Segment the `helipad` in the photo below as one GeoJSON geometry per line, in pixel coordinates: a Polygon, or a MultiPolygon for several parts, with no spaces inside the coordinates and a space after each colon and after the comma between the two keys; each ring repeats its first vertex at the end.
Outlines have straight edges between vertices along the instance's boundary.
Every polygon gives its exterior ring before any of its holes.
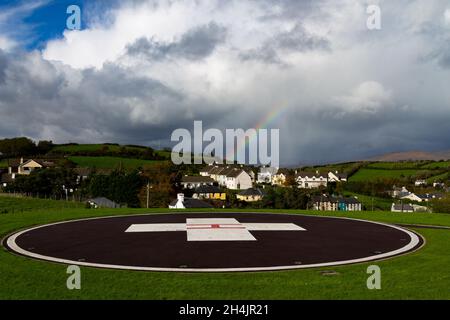
{"type": "Polygon", "coordinates": [[[365,262],[393,257],[418,249],[423,243],[423,239],[413,232],[396,226],[366,221],[338,218],[280,214],[254,213],[180,213],[98,218],[65,222],[36,227],[19,232],[7,238],[5,244],[8,249],[22,255],[38,259],[61,263],[106,268],[151,271],[208,272],[265,271],[331,266],[365,262]]]}

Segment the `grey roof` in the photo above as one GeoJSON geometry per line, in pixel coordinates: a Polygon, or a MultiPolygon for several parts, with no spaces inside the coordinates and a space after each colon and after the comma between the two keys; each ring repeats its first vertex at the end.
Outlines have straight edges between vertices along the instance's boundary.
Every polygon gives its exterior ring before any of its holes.
{"type": "Polygon", "coordinates": [[[244,190],[239,193],[239,195],[244,196],[264,196],[264,192],[262,190],[255,188],[250,188],[245,190],[244,190]]]}
{"type": "Polygon", "coordinates": [[[319,177],[326,177],[326,175],[319,173],[320,174],[309,172],[298,172],[296,175],[296,177],[300,177],[304,178],[306,177],[310,178],[314,177],[318,178],[319,177]]]}
{"type": "Polygon", "coordinates": [[[243,172],[245,172],[245,170],[241,169],[233,169],[228,172],[227,172],[226,176],[229,177],[237,177],[243,172]]]}
{"type": "MultiPolygon", "coordinates": [[[[185,208],[212,208],[214,207],[210,204],[204,201],[198,199],[188,198],[184,198],[183,204],[185,208]]],[[[174,206],[177,204],[178,200],[177,198],[170,203],[170,206],[174,206]]]]}
{"type": "Polygon", "coordinates": [[[183,176],[181,182],[184,183],[213,183],[214,181],[212,178],[204,176],[183,176]]]}
{"type": "Polygon", "coordinates": [[[206,193],[223,193],[224,191],[219,187],[217,186],[204,185],[200,186],[195,189],[195,193],[205,194],[206,193]]]}
{"type": "Polygon", "coordinates": [[[92,202],[96,204],[97,206],[107,208],[119,208],[120,206],[120,205],[111,200],[104,197],[99,197],[97,198],[89,199],[88,202],[92,202]]]}

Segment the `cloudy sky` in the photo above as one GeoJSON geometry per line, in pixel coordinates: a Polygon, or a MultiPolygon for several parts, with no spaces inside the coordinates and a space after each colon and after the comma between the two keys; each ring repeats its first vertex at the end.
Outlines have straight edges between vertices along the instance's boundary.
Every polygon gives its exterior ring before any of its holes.
{"type": "Polygon", "coordinates": [[[387,152],[414,150],[436,151],[450,149],[450,2],[446,0],[246,0],[206,0],[186,1],[170,0],[89,1],[63,0],[7,1],[0,3],[0,137],[27,136],[34,139],[51,139],[55,142],[112,142],[169,146],[171,132],[177,128],[192,129],[194,120],[202,120],[205,128],[252,128],[262,123],[264,128],[280,128],[281,164],[288,165],[361,159],[387,152]],[[74,32],[66,29],[67,7],[73,4],[80,5],[82,13],[82,29],[74,32]],[[374,4],[381,6],[381,30],[368,30],[366,7],[374,4]]]}

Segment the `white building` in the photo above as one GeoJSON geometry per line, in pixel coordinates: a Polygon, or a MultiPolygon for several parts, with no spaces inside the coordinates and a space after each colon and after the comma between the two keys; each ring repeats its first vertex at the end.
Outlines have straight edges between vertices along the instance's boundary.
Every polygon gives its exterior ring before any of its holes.
{"type": "Polygon", "coordinates": [[[425,186],[427,185],[427,181],[422,179],[418,180],[417,181],[416,179],[415,184],[416,187],[425,186]]]}
{"type": "Polygon", "coordinates": [[[210,166],[202,169],[200,172],[204,179],[208,177],[217,182],[220,186],[228,188],[226,189],[239,190],[244,190],[252,187],[253,183],[251,175],[245,170],[242,167],[230,165],[231,166],[221,165],[214,166],[210,166]]]}
{"type": "Polygon", "coordinates": [[[347,174],[341,173],[340,173],[337,171],[333,172],[332,171],[328,172],[328,182],[346,182],[348,178],[347,174]]]}
{"type": "Polygon", "coordinates": [[[311,189],[313,188],[326,187],[328,182],[328,176],[323,174],[321,174],[318,172],[314,173],[306,172],[298,172],[300,173],[296,173],[296,181],[299,187],[300,188],[311,189]]]}
{"type": "Polygon", "coordinates": [[[261,167],[258,173],[257,178],[257,182],[260,183],[267,183],[271,184],[273,180],[274,175],[276,175],[278,171],[278,168],[272,167],[261,167]]]}
{"type": "Polygon", "coordinates": [[[234,171],[227,174],[226,179],[225,187],[228,189],[235,190],[244,190],[248,189],[252,187],[252,180],[249,174],[245,171],[241,169],[235,169],[234,171]]]}

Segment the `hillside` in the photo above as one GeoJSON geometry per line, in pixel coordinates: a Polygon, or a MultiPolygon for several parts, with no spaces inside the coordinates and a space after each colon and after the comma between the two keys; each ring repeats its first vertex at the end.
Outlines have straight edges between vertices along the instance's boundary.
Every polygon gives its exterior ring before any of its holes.
{"type": "Polygon", "coordinates": [[[430,160],[435,161],[446,160],[450,159],[450,150],[448,151],[431,152],[417,151],[397,152],[380,155],[365,160],[368,161],[384,161],[388,162],[405,161],[409,161],[430,160]]]}

